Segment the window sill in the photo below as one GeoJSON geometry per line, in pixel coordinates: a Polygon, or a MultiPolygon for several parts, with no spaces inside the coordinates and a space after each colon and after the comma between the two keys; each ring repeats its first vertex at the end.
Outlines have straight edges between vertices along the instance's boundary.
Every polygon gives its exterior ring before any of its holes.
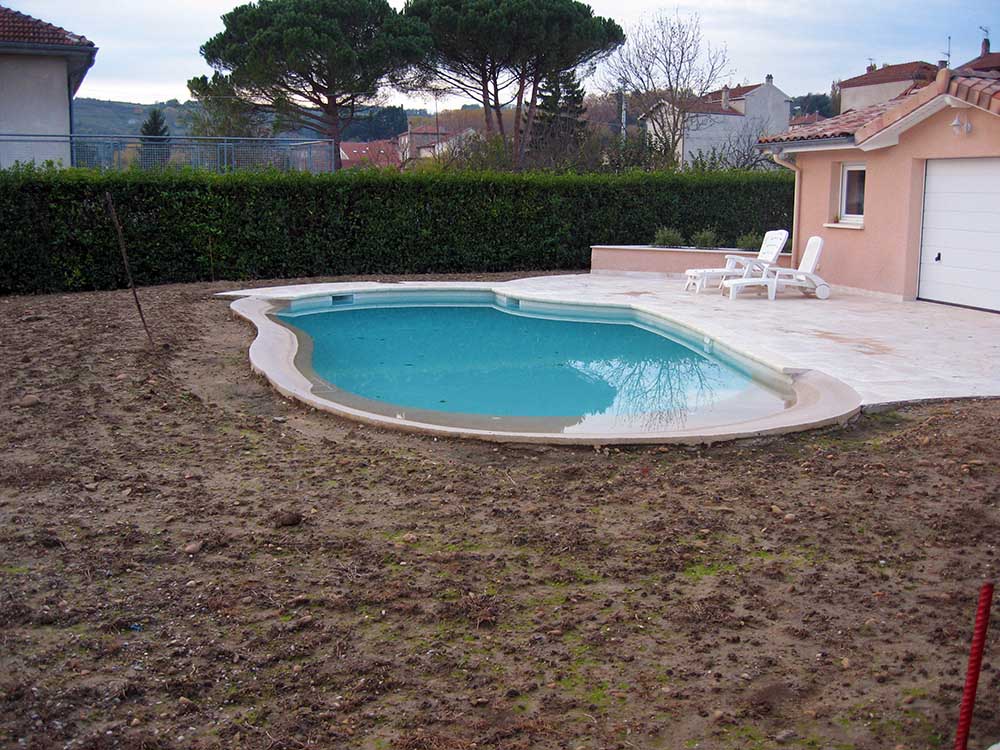
{"type": "Polygon", "coordinates": [[[840,222],[835,223],[824,223],[822,227],[829,228],[841,229],[860,230],[864,229],[864,223],[840,222]]]}

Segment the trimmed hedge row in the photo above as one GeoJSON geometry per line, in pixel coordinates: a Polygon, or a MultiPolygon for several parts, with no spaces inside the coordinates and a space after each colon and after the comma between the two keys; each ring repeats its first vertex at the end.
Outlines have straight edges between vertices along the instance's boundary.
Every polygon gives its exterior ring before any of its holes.
{"type": "Polygon", "coordinates": [[[0,293],[27,293],[120,288],[126,281],[103,197],[110,190],[122,222],[136,284],[327,275],[510,271],[587,268],[590,244],[647,244],[661,225],[675,227],[687,236],[706,227],[714,228],[724,244],[732,245],[740,234],[791,227],[793,182],[788,174],[742,172],[612,175],[354,172],[318,176],[282,173],[240,173],[224,175],[190,171],[99,173],[82,170],[40,170],[22,168],[0,172],[0,293]]]}

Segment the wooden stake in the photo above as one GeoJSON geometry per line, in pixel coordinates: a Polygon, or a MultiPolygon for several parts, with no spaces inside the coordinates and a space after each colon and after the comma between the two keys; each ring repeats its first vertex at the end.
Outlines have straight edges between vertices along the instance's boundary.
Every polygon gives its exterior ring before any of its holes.
{"type": "Polygon", "coordinates": [[[118,218],[110,191],[106,191],[105,196],[107,207],[112,221],[115,227],[119,246],[128,282],[144,329],[148,338],[150,345],[155,346],[154,341],[144,315],[132,276],[122,229],[118,218]]]}

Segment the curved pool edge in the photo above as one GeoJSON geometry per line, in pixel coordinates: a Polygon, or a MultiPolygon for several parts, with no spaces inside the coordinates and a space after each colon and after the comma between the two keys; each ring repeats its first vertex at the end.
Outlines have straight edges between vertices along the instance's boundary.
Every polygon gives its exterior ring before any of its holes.
{"type": "MultiPolygon", "coordinates": [[[[779,413],[747,421],[718,426],[657,432],[603,434],[495,431],[444,426],[386,416],[360,410],[319,397],[312,392],[313,384],[294,364],[299,342],[292,330],[269,318],[279,299],[247,296],[230,303],[231,312],[256,326],[257,334],[249,349],[249,359],[253,371],[261,375],[282,395],[322,411],[367,424],[422,434],[505,442],[591,445],[664,444],[669,443],[692,444],[710,443],[803,431],[847,422],[861,411],[861,397],[854,389],[841,381],[817,370],[805,370],[773,365],[760,357],[713,338],[714,343],[790,379],[796,398],[795,405],[779,413]]],[[[588,302],[591,306],[624,308],[658,318],[669,324],[703,335],[701,331],[680,321],[639,306],[588,302]]],[[[530,295],[515,294],[508,290],[496,290],[497,295],[529,301],[530,295]]],[[[560,304],[550,299],[539,299],[546,304],[560,304]]],[[[441,285],[434,287],[440,290],[457,288],[441,285]]]]}

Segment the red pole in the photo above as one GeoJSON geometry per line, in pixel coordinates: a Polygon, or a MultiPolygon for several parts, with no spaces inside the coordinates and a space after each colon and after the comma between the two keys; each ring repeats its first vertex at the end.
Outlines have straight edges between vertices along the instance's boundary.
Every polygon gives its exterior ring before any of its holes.
{"type": "Polygon", "coordinates": [[[994,589],[992,581],[983,584],[980,590],[966,679],[960,709],[958,725],[954,746],[954,750],[967,750],[967,746],[986,637],[994,589]]]}

